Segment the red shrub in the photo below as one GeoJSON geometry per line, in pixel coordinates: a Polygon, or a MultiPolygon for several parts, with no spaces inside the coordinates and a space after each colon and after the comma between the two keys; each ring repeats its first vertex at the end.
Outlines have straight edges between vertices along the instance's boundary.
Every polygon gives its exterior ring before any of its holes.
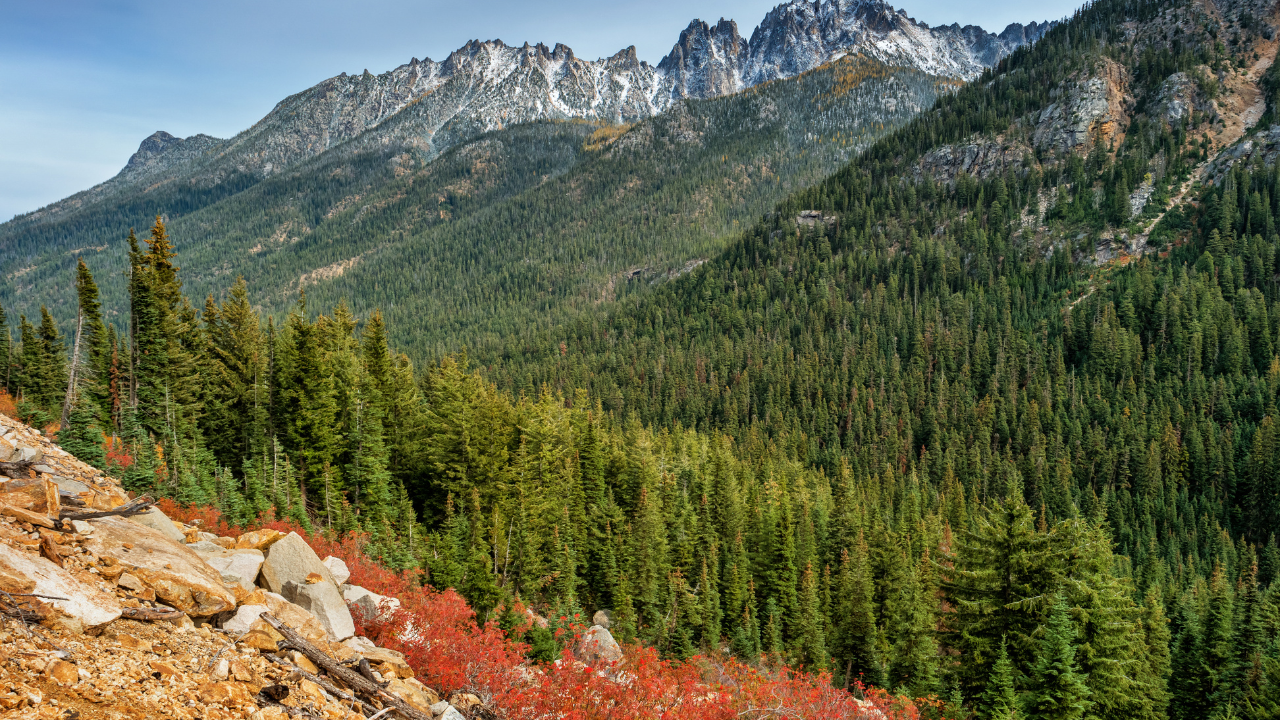
{"type": "Polygon", "coordinates": [[[264,515],[249,528],[229,527],[213,508],[184,507],[162,499],[160,507],[169,517],[189,523],[198,518],[206,530],[232,536],[251,529],[266,528],[301,534],[321,558],[331,555],[344,559],[351,574],[351,583],[401,601],[400,609],[378,620],[366,622],[356,613],[356,631],[381,646],[403,652],[421,681],[446,696],[460,689],[478,694],[501,718],[554,718],[558,720],[671,720],[675,719],[722,720],[789,718],[800,720],[920,720],[919,702],[892,696],[878,689],[860,689],[865,700],[831,686],[829,674],[814,675],[785,668],[770,672],[732,660],[696,657],[685,663],[660,659],[654,649],[637,645],[626,647],[624,660],[611,667],[590,667],[576,661],[567,648],[557,662],[533,667],[526,660],[527,646],[510,640],[493,621],[478,627],[473,609],[452,589],[441,591],[422,585],[417,572],[394,572],[378,565],[363,553],[366,535],[350,535],[338,538],[308,533],[294,523],[264,515]]]}

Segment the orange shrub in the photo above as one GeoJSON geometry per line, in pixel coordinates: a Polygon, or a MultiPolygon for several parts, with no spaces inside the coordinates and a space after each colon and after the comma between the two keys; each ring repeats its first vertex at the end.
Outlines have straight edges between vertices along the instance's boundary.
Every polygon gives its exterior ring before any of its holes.
{"type": "MultiPolygon", "coordinates": [[[[858,687],[863,699],[832,686],[829,674],[811,674],[784,668],[771,672],[730,659],[695,657],[686,662],[662,660],[653,648],[636,645],[627,646],[623,660],[608,667],[591,667],[577,661],[567,648],[555,663],[533,665],[526,660],[527,646],[509,639],[493,620],[479,627],[473,610],[453,588],[442,591],[421,584],[418,572],[394,572],[374,562],[362,552],[368,537],[356,534],[338,538],[308,533],[297,524],[266,514],[246,529],[227,525],[214,508],[177,505],[168,499],[157,503],[168,516],[189,524],[198,519],[206,530],[232,536],[253,529],[267,528],[301,534],[321,558],[331,555],[344,559],[351,574],[350,583],[402,601],[398,611],[367,623],[355,612],[356,632],[383,647],[403,652],[421,681],[445,695],[462,690],[477,694],[502,718],[555,718],[559,720],[730,720],[780,718],[803,720],[920,720],[919,701],[891,696],[882,690],[858,687]]],[[[523,616],[524,607],[516,604],[515,616],[523,616]]]]}

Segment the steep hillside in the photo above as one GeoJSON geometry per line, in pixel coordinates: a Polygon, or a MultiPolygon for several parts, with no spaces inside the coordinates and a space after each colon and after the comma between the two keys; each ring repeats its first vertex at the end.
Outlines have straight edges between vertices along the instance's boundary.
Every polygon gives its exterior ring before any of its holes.
{"type": "MultiPolygon", "coordinates": [[[[621,290],[659,279],[719,252],[723,239],[788,193],[824,176],[872,141],[931,105],[951,81],[849,56],[801,76],[716,100],[683,100],[662,115],[630,126],[543,121],[482,134],[433,160],[411,152],[329,153],[169,221],[191,294],[222,293],[237,274],[245,276],[256,305],[278,314],[295,302],[300,289],[325,306],[345,297],[360,315],[380,306],[388,315],[399,345],[419,356],[493,342],[490,337],[593,307],[621,290]]],[[[118,238],[55,256],[9,278],[6,304],[32,316],[45,303],[66,323],[65,288],[58,281],[83,256],[101,280],[109,320],[123,311],[127,243],[118,238]]]]}
{"type": "MultiPolygon", "coordinates": [[[[597,126],[635,123],[681,109],[685,100],[717,98],[817,70],[844,57],[862,57],[894,67],[911,86],[921,72],[953,80],[968,80],[1021,44],[1036,40],[1048,25],[1011,26],[998,36],[971,26],[930,29],[877,0],[812,3],[798,1],[776,7],[746,41],[732,21],[690,23],[669,55],[656,66],[638,60],[632,47],[603,60],[583,61],[564,45],[511,47],[499,41],[471,41],[443,61],[417,60],[382,74],[339,75],[286,99],[251,128],[226,141],[200,135],[181,140],[161,131],[146,139],[120,175],[70,198],[0,225],[0,299],[33,316],[42,302],[60,313],[61,303],[43,288],[60,287],[78,256],[105,252],[107,268],[123,267],[122,239],[130,228],[147,227],[158,213],[174,222],[210,207],[197,225],[209,226],[208,216],[226,215],[217,204],[262,183],[257,195],[239,199],[238,207],[258,207],[286,186],[323,194],[369,195],[382,187],[394,187],[400,175],[482,135],[542,121],[584,121],[597,126]]],[[[749,156],[725,156],[724,167],[769,167],[768,174],[790,190],[831,171],[846,156],[822,149],[816,162],[779,161],[776,155],[813,152],[819,133],[789,139],[765,152],[763,139],[776,124],[734,127],[756,150],[749,156]]],[[[866,92],[834,109],[846,111],[840,140],[848,150],[859,136],[874,133],[932,101],[928,93],[866,92]]],[[[207,233],[178,234],[178,243],[219,257],[218,272],[256,274],[254,258],[239,254],[235,245],[206,247],[207,233]]],[[[331,253],[328,264],[299,256],[290,261],[287,278],[267,267],[276,290],[308,274],[332,275],[332,263],[348,261],[354,254],[331,253]]],[[[837,121],[832,108],[805,110],[794,106],[803,91],[794,89],[783,112],[799,112],[797,123],[825,110],[827,128],[837,121]]],[[[637,261],[646,264],[683,264],[707,252],[704,244],[677,255],[637,261]]],[[[118,312],[123,282],[113,272],[103,277],[109,308],[118,312]]],[[[230,236],[260,231],[261,214],[241,216],[238,227],[220,226],[230,236]]],[[[282,232],[305,233],[322,219],[317,215],[282,232]]],[[[745,217],[758,213],[763,206],[747,202],[745,217]]],[[[542,163],[560,168],[565,158],[547,157],[542,163]]],[[[661,215],[664,226],[678,223],[678,215],[661,215]]],[[[197,276],[215,271],[213,266],[197,266],[197,276]]],[[[275,238],[284,221],[260,238],[275,238]]],[[[273,298],[263,296],[264,307],[276,307],[273,298]]]]}

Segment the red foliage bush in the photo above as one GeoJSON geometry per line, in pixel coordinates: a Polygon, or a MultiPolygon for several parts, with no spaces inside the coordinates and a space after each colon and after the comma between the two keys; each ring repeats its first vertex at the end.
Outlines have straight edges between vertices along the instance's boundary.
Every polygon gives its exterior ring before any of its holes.
{"type": "MultiPolygon", "coordinates": [[[[567,647],[557,662],[534,666],[526,661],[527,646],[509,639],[493,620],[481,627],[465,600],[452,589],[440,591],[421,584],[418,572],[392,572],[364,555],[365,535],[350,535],[339,538],[309,533],[295,523],[263,515],[249,529],[227,525],[214,508],[183,506],[164,499],[158,504],[169,517],[189,524],[198,519],[205,530],[232,537],[252,529],[266,528],[301,534],[321,558],[331,555],[344,559],[351,574],[350,583],[401,601],[400,609],[368,622],[354,612],[357,632],[383,647],[403,652],[421,681],[446,696],[455,691],[474,692],[502,718],[556,718],[560,720],[665,720],[671,719],[728,720],[776,718],[851,720],[920,720],[919,703],[874,689],[860,689],[865,699],[831,686],[831,676],[790,670],[767,671],[732,660],[698,656],[686,662],[662,660],[654,649],[637,645],[627,646],[623,661],[608,667],[591,667],[577,661],[567,647]]],[[[523,616],[523,607],[515,607],[516,616],[523,616]]]]}

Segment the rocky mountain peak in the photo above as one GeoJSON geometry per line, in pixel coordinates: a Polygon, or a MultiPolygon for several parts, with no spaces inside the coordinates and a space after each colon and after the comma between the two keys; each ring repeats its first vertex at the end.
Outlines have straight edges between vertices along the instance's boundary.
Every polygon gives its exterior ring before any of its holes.
{"type": "Polygon", "coordinates": [[[713,27],[696,18],[681,34],[674,48],[656,67],[665,74],[672,98],[707,98],[731,93],[741,89],[741,68],[749,50],[748,42],[740,36],[736,22],[722,18],[713,27]]]}

